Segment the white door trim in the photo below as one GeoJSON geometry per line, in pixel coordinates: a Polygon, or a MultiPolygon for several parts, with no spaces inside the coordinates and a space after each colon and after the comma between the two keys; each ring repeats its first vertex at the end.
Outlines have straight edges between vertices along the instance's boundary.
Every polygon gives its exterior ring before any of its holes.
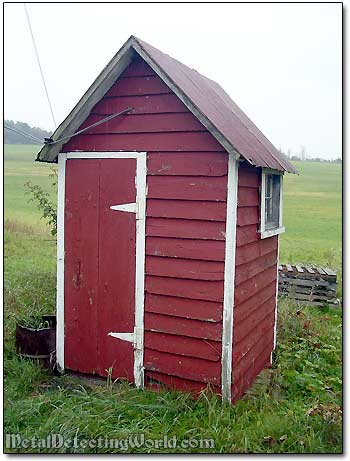
{"type": "Polygon", "coordinates": [[[108,158],[121,159],[136,159],[136,201],[137,205],[136,222],[136,267],[135,290],[135,331],[137,332],[134,351],[134,373],[135,385],[141,389],[144,385],[144,369],[143,365],[144,349],[144,288],[145,266],[145,231],[147,186],[146,182],[147,168],[146,169],[147,156],[146,152],[70,152],[68,153],[60,153],[58,157],[58,199],[57,222],[58,235],[57,238],[57,299],[56,308],[57,320],[56,343],[56,355],[58,367],[62,372],[64,369],[64,223],[65,189],[66,163],[66,159],[89,159],[93,158],[100,159],[108,158]]]}
{"type": "Polygon", "coordinates": [[[64,372],[64,277],[65,263],[64,261],[65,257],[64,238],[65,240],[64,229],[65,199],[65,187],[66,165],[67,154],[61,152],[58,156],[58,194],[57,217],[57,276],[56,311],[56,360],[59,371],[64,372]]]}
{"type": "Polygon", "coordinates": [[[222,370],[221,375],[222,401],[231,402],[232,368],[233,327],[234,297],[235,275],[236,234],[237,216],[238,171],[239,163],[232,155],[228,155],[228,162],[227,202],[226,221],[225,263],[224,282],[223,322],[222,341],[222,370]]]}

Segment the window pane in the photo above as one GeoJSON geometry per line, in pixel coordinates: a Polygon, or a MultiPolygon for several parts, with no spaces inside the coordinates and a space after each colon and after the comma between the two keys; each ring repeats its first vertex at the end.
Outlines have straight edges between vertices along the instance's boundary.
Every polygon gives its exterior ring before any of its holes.
{"type": "Polygon", "coordinates": [[[280,200],[281,176],[274,174],[266,174],[265,177],[266,184],[265,182],[265,228],[268,229],[279,227],[280,204],[280,200]]]}

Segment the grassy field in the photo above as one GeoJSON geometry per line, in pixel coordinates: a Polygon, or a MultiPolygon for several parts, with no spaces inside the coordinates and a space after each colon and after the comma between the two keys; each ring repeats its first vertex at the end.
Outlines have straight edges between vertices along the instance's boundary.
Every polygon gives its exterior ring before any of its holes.
{"type": "MultiPolygon", "coordinates": [[[[185,393],[138,391],[124,383],[105,382],[101,385],[70,376],[53,376],[31,361],[19,358],[15,353],[14,334],[16,320],[34,312],[54,313],[55,295],[55,243],[34,204],[27,201],[29,197],[22,184],[29,180],[46,188],[54,199],[54,194],[51,190],[50,166],[33,162],[38,147],[24,146],[6,146],[5,153],[5,378],[5,433],[21,434],[22,438],[43,437],[50,433],[60,434],[66,438],[91,439],[105,438],[123,439],[135,434],[143,434],[146,439],[177,438],[177,449],[158,448],[149,443],[139,447],[129,447],[126,451],[138,453],[157,452],[276,453],[338,453],[342,451],[341,432],[341,346],[341,311],[326,308],[298,307],[287,301],[281,301],[279,308],[279,340],[273,370],[272,382],[265,390],[246,396],[234,406],[222,406],[218,399],[208,391],[195,400],[185,393]],[[181,447],[182,439],[213,439],[213,448],[181,447]]],[[[303,162],[296,165],[301,175],[285,177],[284,220],[287,230],[281,240],[281,262],[311,262],[328,265],[341,271],[341,167],[336,165],[303,162]]],[[[58,448],[53,452],[125,452],[124,446],[117,448],[58,448]]],[[[48,452],[45,448],[27,448],[7,451],[27,452],[48,452]]]]}

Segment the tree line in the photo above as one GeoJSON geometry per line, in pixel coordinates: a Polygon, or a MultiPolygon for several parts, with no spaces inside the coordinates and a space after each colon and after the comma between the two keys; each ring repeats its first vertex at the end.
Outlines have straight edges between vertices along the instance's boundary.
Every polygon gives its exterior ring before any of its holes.
{"type": "MultiPolygon", "coordinates": [[[[38,127],[32,127],[28,124],[24,122],[9,120],[5,120],[5,124],[15,129],[18,129],[35,137],[41,139],[44,143],[44,138],[51,137],[52,132],[47,131],[42,129],[38,127]]],[[[4,133],[4,144],[32,144],[34,142],[20,134],[8,129],[7,130],[5,126],[4,133]]]]}

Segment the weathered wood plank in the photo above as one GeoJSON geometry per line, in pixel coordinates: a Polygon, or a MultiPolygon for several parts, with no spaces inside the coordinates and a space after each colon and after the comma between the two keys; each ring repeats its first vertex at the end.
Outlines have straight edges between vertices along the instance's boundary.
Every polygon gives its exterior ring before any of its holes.
{"type": "Polygon", "coordinates": [[[234,328],[234,342],[238,343],[244,339],[247,336],[254,334],[254,330],[259,327],[259,326],[266,316],[275,311],[276,299],[274,293],[268,300],[261,304],[245,318],[241,322],[235,323],[234,328]]]}
{"type": "Polygon", "coordinates": [[[276,267],[272,267],[259,274],[255,277],[246,281],[239,285],[235,289],[235,303],[239,304],[247,300],[252,297],[261,290],[268,285],[273,281],[276,281],[276,267]]]}
{"type": "Polygon", "coordinates": [[[220,384],[221,376],[221,363],[196,358],[188,357],[161,352],[151,349],[145,348],[144,365],[146,370],[154,371],[172,376],[193,380],[197,380],[206,383],[220,384]]]}
{"type": "Polygon", "coordinates": [[[256,293],[254,296],[240,302],[235,302],[234,313],[234,321],[236,325],[243,321],[247,317],[254,312],[269,299],[273,296],[276,296],[276,282],[274,279],[273,281],[256,293]]]}
{"type": "Polygon", "coordinates": [[[166,315],[171,315],[177,317],[181,317],[211,322],[220,322],[222,319],[222,303],[210,301],[189,299],[178,297],[159,295],[146,293],[145,300],[145,311],[148,312],[166,315]]]}
{"type": "Polygon", "coordinates": [[[168,86],[157,76],[149,76],[141,78],[135,76],[133,77],[119,79],[110,89],[105,95],[104,97],[130,96],[134,95],[146,95],[161,94],[172,93],[168,86]]]}
{"type": "Polygon", "coordinates": [[[170,277],[184,279],[215,281],[224,280],[224,262],[195,260],[175,258],[152,256],[148,256],[146,259],[146,274],[164,277],[170,277]]]}
{"type": "Polygon", "coordinates": [[[335,272],[329,268],[328,267],[324,267],[324,271],[328,274],[326,275],[332,276],[336,276],[336,272],[335,272]]]}
{"type": "Polygon", "coordinates": [[[71,139],[64,147],[64,152],[68,152],[76,150],[89,151],[139,151],[143,152],[162,151],[219,151],[221,147],[209,132],[163,132],[161,133],[136,133],[130,134],[126,133],[112,134],[103,134],[85,135],[84,133],[71,139]]]}
{"type": "Polygon", "coordinates": [[[146,242],[146,254],[153,256],[160,256],[178,258],[193,259],[197,260],[199,259],[211,261],[225,261],[225,242],[223,241],[208,240],[188,239],[170,238],[162,237],[147,237],[146,242]]]}
{"type": "MultiPolygon", "coordinates": [[[[170,113],[166,114],[125,114],[119,117],[114,118],[97,126],[91,128],[84,133],[86,134],[116,134],[121,133],[128,134],[141,133],[182,132],[186,131],[195,132],[201,132],[206,131],[205,127],[198,122],[190,113],[170,113]]],[[[106,117],[103,115],[91,114],[80,127],[80,129],[86,128],[106,117]]]]}
{"type": "Polygon", "coordinates": [[[149,198],[147,201],[147,206],[146,215],[152,217],[174,218],[187,219],[197,219],[207,221],[226,221],[226,202],[220,202],[195,201],[189,200],[173,200],[155,199],[149,198]]]}
{"type": "Polygon", "coordinates": [[[307,271],[311,274],[315,274],[315,273],[311,266],[307,265],[304,266],[307,271]]]}
{"type": "Polygon", "coordinates": [[[217,222],[198,220],[174,219],[148,217],[146,221],[146,236],[163,237],[169,237],[183,239],[217,240],[224,241],[225,239],[225,222],[217,222]]]}
{"type": "Polygon", "coordinates": [[[254,187],[239,187],[238,190],[238,207],[257,206],[259,206],[259,192],[258,188],[254,187]]]}
{"type": "MultiPolygon", "coordinates": [[[[147,175],[186,176],[223,176],[227,175],[227,168],[228,163],[227,154],[223,152],[185,152],[187,153],[176,152],[158,153],[154,152],[148,155],[147,166],[147,175]]],[[[163,117],[165,113],[160,116],[163,117]]]]}
{"type": "Polygon", "coordinates": [[[254,187],[258,188],[260,183],[259,174],[261,175],[261,170],[256,169],[252,169],[250,166],[246,166],[241,164],[239,168],[238,175],[238,186],[241,187],[254,187]]]}
{"type": "Polygon", "coordinates": [[[180,336],[173,334],[145,331],[145,347],[151,349],[172,354],[181,355],[200,358],[216,362],[221,360],[221,343],[209,340],[205,340],[186,336],[180,336]]]}
{"type": "Polygon", "coordinates": [[[138,76],[138,77],[151,76],[156,76],[157,74],[151,68],[144,60],[140,58],[137,58],[132,61],[130,65],[125,69],[120,78],[126,78],[138,76]]]}
{"type": "Polygon", "coordinates": [[[236,271],[235,284],[237,286],[249,279],[250,279],[263,272],[267,269],[273,266],[275,267],[277,259],[277,250],[273,250],[273,251],[269,253],[259,257],[247,263],[240,265],[238,270],[236,271]]]}
{"type": "Polygon", "coordinates": [[[100,100],[91,111],[91,114],[98,114],[106,116],[117,113],[129,107],[133,107],[133,114],[173,113],[189,113],[188,108],[173,94],[166,95],[138,96],[106,98],[100,100]]]}
{"type": "Polygon", "coordinates": [[[186,176],[182,177],[176,176],[149,176],[147,181],[148,185],[148,198],[190,200],[213,201],[225,202],[227,194],[227,177],[210,177],[186,176]]]}
{"type": "Polygon", "coordinates": [[[259,240],[259,235],[257,231],[257,226],[258,225],[255,224],[246,226],[238,227],[237,226],[236,235],[236,241],[237,247],[239,247],[255,241],[259,240]]]}
{"type": "Polygon", "coordinates": [[[268,253],[273,250],[277,249],[277,238],[268,238],[261,240],[252,242],[242,246],[239,246],[236,250],[236,266],[244,264],[268,253]]]}
{"type": "Polygon", "coordinates": [[[280,276],[280,280],[279,278],[280,283],[285,283],[293,285],[297,285],[314,287],[319,286],[331,287],[335,284],[330,283],[329,281],[312,279],[313,280],[300,279],[280,276]]]}
{"type": "MultiPolygon", "coordinates": [[[[166,374],[148,370],[146,370],[145,373],[146,383],[149,381],[148,387],[149,386],[159,385],[169,389],[181,390],[185,392],[191,392],[192,394],[197,395],[204,389],[208,386],[208,384],[201,382],[169,375],[166,374]]],[[[221,387],[217,385],[210,383],[210,387],[211,391],[217,394],[221,394],[221,387]]]]}
{"type": "Polygon", "coordinates": [[[259,220],[258,207],[240,207],[238,208],[237,209],[237,226],[241,227],[259,223],[259,220]]]}
{"type": "Polygon", "coordinates": [[[196,299],[208,301],[223,302],[223,281],[215,281],[211,282],[198,280],[175,279],[170,277],[148,276],[146,278],[145,291],[148,293],[164,295],[190,299],[196,299]]]}
{"type": "Polygon", "coordinates": [[[222,323],[207,322],[198,320],[179,317],[174,317],[167,315],[148,313],[145,317],[145,330],[157,332],[168,333],[174,335],[205,339],[216,341],[221,341],[222,331],[222,323]]]}

